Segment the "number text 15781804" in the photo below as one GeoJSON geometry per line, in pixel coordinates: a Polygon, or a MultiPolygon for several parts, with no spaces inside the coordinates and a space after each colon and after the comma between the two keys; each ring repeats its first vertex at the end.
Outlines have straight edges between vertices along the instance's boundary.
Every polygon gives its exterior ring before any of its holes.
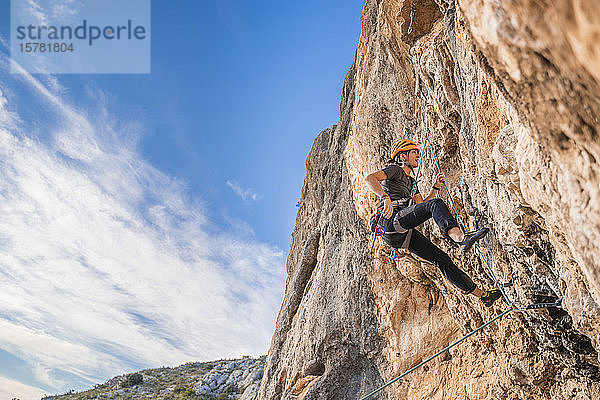
{"type": "Polygon", "coordinates": [[[22,52],[33,53],[37,52],[42,53],[49,53],[53,52],[57,53],[60,52],[64,53],[69,52],[73,52],[74,48],[73,43],[45,43],[29,42],[27,43],[19,43],[21,53],[22,52]]]}

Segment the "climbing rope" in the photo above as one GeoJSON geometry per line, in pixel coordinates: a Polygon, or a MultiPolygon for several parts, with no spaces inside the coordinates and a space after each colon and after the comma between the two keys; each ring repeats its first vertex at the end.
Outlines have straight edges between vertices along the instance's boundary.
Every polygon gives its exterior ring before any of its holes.
{"type": "MultiPolygon", "coordinates": [[[[419,363],[392,380],[370,393],[360,398],[360,400],[364,400],[368,399],[425,364],[464,341],[487,326],[513,311],[518,312],[555,307],[562,308],[562,298],[557,299],[554,303],[538,303],[516,308],[513,302],[511,302],[486,259],[480,250],[478,244],[476,244],[476,249],[480,257],[483,261],[495,284],[502,294],[509,308],[486,323],[477,328],[428,358],[419,363]]],[[[443,185],[462,229],[463,233],[468,234],[467,228],[459,214],[455,204],[446,184],[444,180],[443,185]]],[[[428,121],[426,121],[425,138],[425,144],[431,151],[438,173],[441,173],[441,169],[433,147],[428,136],[428,121]]],[[[422,154],[417,173],[417,178],[420,171],[421,162],[426,154],[422,154]]],[[[416,179],[412,189],[416,187],[416,179]]],[[[413,196],[416,191],[410,194],[413,196]]]]}
{"type": "Polygon", "coordinates": [[[536,309],[540,309],[554,307],[561,307],[562,303],[562,298],[552,303],[543,303],[533,304],[517,309],[511,304],[509,308],[486,323],[477,328],[428,358],[420,363],[411,368],[392,380],[368,394],[360,398],[360,400],[364,400],[368,399],[381,391],[425,364],[464,341],[471,336],[480,331],[487,326],[511,312],[521,312],[536,309]]]}
{"type": "MultiPolygon", "coordinates": [[[[500,291],[504,299],[510,307],[512,304],[505,292],[503,287],[499,282],[490,266],[480,250],[478,242],[475,247],[478,254],[484,263],[493,280],[494,280],[495,285],[500,291]]],[[[459,213],[455,204],[452,196],[444,180],[443,185],[446,192],[453,208],[456,216],[460,224],[461,229],[465,235],[469,233],[459,213]]],[[[426,138],[426,143],[431,151],[438,173],[441,173],[441,169],[439,163],[432,145],[427,135],[426,138]]]]}
{"type": "Polygon", "coordinates": [[[510,307],[509,309],[500,314],[488,322],[479,327],[461,338],[420,363],[411,368],[405,372],[374,391],[359,399],[364,400],[369,398],[376,394],[385,388],[394,383],[415,370],[442,354],[446,351],[459,344],[468,338],[492,323],[514,310],[510,307]]]}
{"type": "MultiPolygon", "coordinates": [[[[482,260],[491,276],[494,281],[495,286],[499,289],[504,299],[509,306],[513,305],[503,288],[486,259],[480,250],[478,242],[475,246],[476,251],[482,260]]],[[[428,114],[425,113],[424,121],[425,123],[425,145],[429,147],[438,173],[442,172],[439,162],[432,144],[429,138],[429,121],[428,114]]],[[[465,235],[469,233],[467,228],[460,215],[454,202],[453,197],[450,192],[445,181],[444,180],[443,185],[453,208],[458,221],[460,224],[461,229],[465,235]]],[[[427,102],[426,107],[429,107],[429,102],[427,102]]]]}

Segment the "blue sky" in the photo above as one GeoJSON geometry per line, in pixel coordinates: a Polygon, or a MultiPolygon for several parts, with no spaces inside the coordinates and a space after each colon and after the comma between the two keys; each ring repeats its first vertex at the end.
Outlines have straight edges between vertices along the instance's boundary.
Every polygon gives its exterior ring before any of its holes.
{"type": "Polygon", "coordinates": [[[362,1],[153,1],[151,34],[152,74],[56,75],[10,74],[9,43],[9,1],[0,1],[0,214],[0,399],[18,396],[24,400],[71,389],[80,390],[119,374],[145,368],[226,357],[266,354],[285,285],[285,260],[291,240],[308,151],[317,133],[337,122],[343,79],[353,60],[360,32],[362,1]]]}

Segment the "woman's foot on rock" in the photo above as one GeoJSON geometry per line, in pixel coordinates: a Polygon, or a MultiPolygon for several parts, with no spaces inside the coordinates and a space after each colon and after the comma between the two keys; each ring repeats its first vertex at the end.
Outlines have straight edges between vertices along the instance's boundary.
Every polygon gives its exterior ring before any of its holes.
{"type": "Polygon", "coordinates": [[[463,252],[467,252],[476,242],[482,238],[489,232],[489,228],[485,227],[484,227],[472,233],[466,235],[463,241],[459,243],[463,252]]]}
{"type": "Polygon", "coordinates": [[[480,298],[483,303],[485,307],[491,307],[495,301],[499,299],[502,295],[501,291],[497,289],[487,291],[485,295],[480,298]]]}

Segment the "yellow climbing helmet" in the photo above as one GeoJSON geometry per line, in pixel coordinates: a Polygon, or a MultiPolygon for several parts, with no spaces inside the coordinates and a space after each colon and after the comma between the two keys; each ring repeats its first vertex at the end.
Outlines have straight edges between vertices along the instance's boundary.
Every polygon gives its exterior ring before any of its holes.
{"type": "Polygon", "coordinates": [[[403,152],[409,151],[415,149],[419,149],[418,145],[414,142],[405,138],[394,143],[393,147],[392,148],[391,159],[395,159],[394,158],[398,153],[403,152]]]}

